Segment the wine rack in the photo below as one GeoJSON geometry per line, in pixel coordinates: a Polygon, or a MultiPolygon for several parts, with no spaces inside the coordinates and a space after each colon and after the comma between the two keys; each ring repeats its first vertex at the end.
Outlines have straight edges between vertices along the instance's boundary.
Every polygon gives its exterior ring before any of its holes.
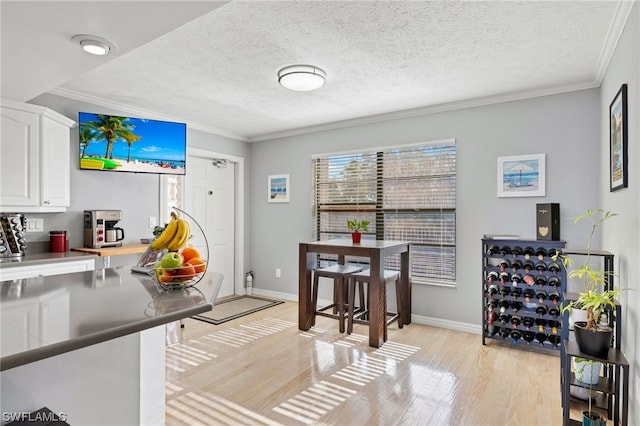
{"type": "Polygon", "coordinates": [[[560,353],[564,334],[563,316],[561,312],[566,286],[566,271],[560,259],[556,259],[555,255],[564,252],[565,241],[552,241],[482,238],[482,311],[483,325],[482,342],[485,346],[488,341],[497,342],[518,348],[551,353],[560,353]]]}

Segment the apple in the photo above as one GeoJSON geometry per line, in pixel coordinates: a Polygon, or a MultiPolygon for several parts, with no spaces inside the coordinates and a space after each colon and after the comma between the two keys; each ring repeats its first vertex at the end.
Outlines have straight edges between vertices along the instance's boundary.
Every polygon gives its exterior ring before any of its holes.
{"type": "Polygon", "coordinates": [[[179,252],[168,252],[161,258],[160,262],[160,266],[164,268],[176,268],[183,264],[183,259],[179,252]]]}
{"type": "Polygon", "coordinates": [[[176,270],[174,278],[180,281],[186,281],[190,280],[194,278],[196,274],[196,271],[194,267],[190,265],[186,264],[184,264],[176,270]]]}
{"type": "Polygon", "coordinates": [[[170,270],[162,268],[157,268],[156,271],[156,277],[158,281],[159,282],[163,283],[167,283],[171,282],[174,278],[175,272],[172,270],[170,270]]]}

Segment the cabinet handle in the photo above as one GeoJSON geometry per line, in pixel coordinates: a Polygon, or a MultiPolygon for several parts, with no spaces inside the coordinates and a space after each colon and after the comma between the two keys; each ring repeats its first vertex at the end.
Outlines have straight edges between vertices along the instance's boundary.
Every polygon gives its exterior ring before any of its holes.
{"type": "Polygon", "coordinates": [[[45,205],[49,205],[50,203],[50,201],[49,200],[45,200],[44,203],[45,205]]]}

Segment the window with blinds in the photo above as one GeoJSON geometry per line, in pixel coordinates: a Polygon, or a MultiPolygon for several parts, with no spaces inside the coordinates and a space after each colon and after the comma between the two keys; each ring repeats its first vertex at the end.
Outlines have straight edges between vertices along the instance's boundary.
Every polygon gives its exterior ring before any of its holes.
{"type": "MultiPolygon", "coordinates": [[[[318,240],[346,237],[351,233],[346,226],[347,219],[369,220],[369,232],[362,235],[364,239],[406,240],[412,243],[411,270],[413,283],[431,283],[454,285],[456,276],[455,247],[456,223],[456,141],[447,141],[438,143],[383,149],[373,151],[322,156],[314,159],[314,190],[315,234],[318,240]]],[[[399,270],[400,257],[386,260],[385,268],[399,270]]],[[[330,262],[335,259],[323,258],[320,263],[330,262]]]]}

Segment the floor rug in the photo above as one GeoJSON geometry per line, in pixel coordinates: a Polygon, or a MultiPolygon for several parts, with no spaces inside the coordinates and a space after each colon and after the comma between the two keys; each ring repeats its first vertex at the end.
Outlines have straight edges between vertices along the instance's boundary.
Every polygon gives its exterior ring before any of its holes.
{"type": "Polygon", "coordinates": [[[212,310],[192,317],[192,318],[217,325],[276,305],[283,303],[282,301],[273,300],[255,296],[240,296],[232,298],[217,301],[212,310]]]}

